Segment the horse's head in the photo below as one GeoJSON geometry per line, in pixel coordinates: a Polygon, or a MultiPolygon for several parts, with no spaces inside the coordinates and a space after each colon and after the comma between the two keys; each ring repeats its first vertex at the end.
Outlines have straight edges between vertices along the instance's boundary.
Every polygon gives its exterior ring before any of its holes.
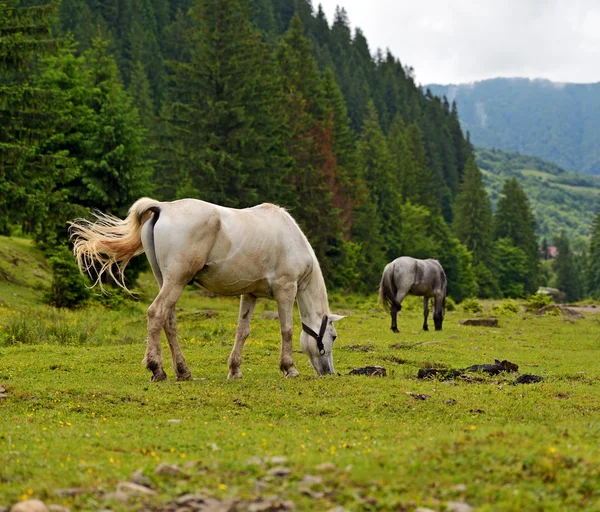
{"type": "Polygon", "coordinates": [[[318,333],[306,324],[302,323],[302,331],[300,337],[300,343],[302,351],[308,356],[313,367],[318,375],[330,374],[334,374],[334,369],[332,353],[333,344],[337,336],[333,323],[343,318],[343,316],[330,314],[323,317],[318,333]]]}

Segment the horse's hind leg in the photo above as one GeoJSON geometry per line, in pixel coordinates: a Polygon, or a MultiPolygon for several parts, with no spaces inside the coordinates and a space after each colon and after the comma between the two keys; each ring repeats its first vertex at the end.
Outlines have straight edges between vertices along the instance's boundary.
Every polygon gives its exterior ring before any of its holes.
{"type": "Polygon", "coordinates": [[[429,298],[427,297],[423,297],[423,304],[424,318],[423,329],[424,331],[428,331],[428,326],[429,302],[429,298]]]}
{"type": "Polygon", "coordinates": [[[146,354],[144,358],[145,366],[153,373],[151,381],[160,381],[166,379],[166,375],[162,366],[161,335],[161,330],[166,326],[169,313],[174,307],[182,292],[184,285],[175,284],[166,280],[163,284],[159,293],[148,309],[148,337],[146,350],[146,354]]]}
{"type": "Polygon", "coordinates": [[[234,346],[228,360],[229,372],[228,379],[235,379],[243,377],[240,369],[242,358],[242,353],[244,344],[250,332],[250,324],[257,298],[249,294],[245,294],[241,296],[238,323],[236,331],[236,337],[234,346]]]}
{"type": "Polygon", "coordinates": [[[392,304],[390,307],[391,323],[391,329],[394,333],[398,333],[399,332],[397,326],[397,317],[398,311],[402,310],[401,309],[401,305],[396,306],[396,304],[392,304]]]}
{"type": "Polygon", "coordinates": [[[170,310],[168,314],[164,329],[170,347],[172,358],[172,366],[178,380],[191,380],[192,376],[178,342],[176,333],[177,329],[177,324],[175,306],[173,306],[170,310]]]}
{"type": "Polygon", "coordinates": [[[398,333],[399,331],[397,327],[397,314],[402,308],[401,304],[404,299],[408,293],[408,290],[404,290],[399,288],[394,299],[391,304],[390,309],[391,318],[392,322],[391,325],[391,329],[394,333],[398,333]]]}

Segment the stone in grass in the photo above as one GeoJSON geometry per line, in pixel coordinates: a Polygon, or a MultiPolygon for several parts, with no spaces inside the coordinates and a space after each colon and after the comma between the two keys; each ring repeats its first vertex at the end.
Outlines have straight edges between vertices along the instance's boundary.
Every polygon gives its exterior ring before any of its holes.
{"type": "Polygon", "coordinates": [[[266,473],[270,476],[278,477],[281,478],[285,478],[290,476],[292,471],[288,468],[284,466],[276,466],[272,468],[266,473]]]}
{"type": "Polygon", "coordinates": [[[162,476],[181,476],[185,474],[178,465],[164,463],[160,463],[154,470],[154,474],[162,476]]]}
{"type": "Polygon", "coordinates": [[[473,318],[469,319],[459,320],[459,325],[473,326],[477,326],[494,327],[498,326],[498,318],[473,318]]]}
{"type": "Polygon", "coordinates": [[[446,510],[449,512],[472,512],[475,510],[472,506],[465,502],[450,501],[446,503],[446,510]]]}
{"type": "Polygon", "coordinates": [[[333,472],[338,470],[337,466],[334,464],[330,462],[325,462],[317,465],[315,468],[317,471],[325,473],[328,472],[333,472]]]}
{"type": "Polygon", "coordinates": [[[129,497],[138,496],[153,496],[157,493],[155,491],[143,485],[141,485],[131,482],[119,482],[117,485],[117,493],[123,493],[129,497]]]}
{"type": "Polygon", "coordinates": [[[270,497],[268,498],[260,498],[255,502],[247,504],[243,509],[249,512],[260,512],[291,511],[296,509],[295,503],[289,500],[282,500],[276,497],[270,497]]]}
{"type": "Polygon", "coordinates": [[[4,386],[0,385],[0,393],[6,393],[6,388],[4,386]]]}
{"type": "Polygon", "coordinates": [[[150,488],[152,487],[152,483],[149,477],[147,477],[144,473],[142,469],[137,469],[132,475],[130,479],[131,482],[150,488]]]}
{"type": "Polygon", "coordinates": [[[20,502],[12,506],[11,512],[48,512],[48,509],[44,502],[38,499],[29,499],[20,502]]]}

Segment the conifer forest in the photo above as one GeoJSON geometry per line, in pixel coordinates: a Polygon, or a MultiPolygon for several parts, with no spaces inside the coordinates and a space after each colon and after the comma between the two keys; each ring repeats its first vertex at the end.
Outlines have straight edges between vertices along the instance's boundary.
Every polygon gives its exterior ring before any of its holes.
{"type": "MultiPolygon", "coordinates": [[[[438,259],[448,273],[448,294],[457,302],[469,297],[492,298],[528,296],[551,279],[573,300],[600,295],[600,218],[594,219],[589,246],[574,247],[566,233],[555,233],[553,239],[540,240],[528,198],[517,180],[506,180],[494,212],[475,158],[475,150],[459,122],[457,106],[417,85],[412,68],[391,52],[370,47],[361,29],[352,29],[346,12],[340,6],[332,20],[308,0],[64,0],[60,3],[6,0],[0,2],[0,234],[31,237],[53,260],[55,273],[72,264],[66,223],[95,209],[123,217],[132,203],[143,195],[165,200],[193,197],[226,206],[243,208],[265,202],[280,204],[293,215],[313,246],[330,290],[374,294],[385,264],[401,255],[438,259]],[[544,261],[543,244],[558,247],[558,258],[550,264],[544,261]]],[[[132,268],[128,279],[134,280],[137,268],[132,268]]]]}

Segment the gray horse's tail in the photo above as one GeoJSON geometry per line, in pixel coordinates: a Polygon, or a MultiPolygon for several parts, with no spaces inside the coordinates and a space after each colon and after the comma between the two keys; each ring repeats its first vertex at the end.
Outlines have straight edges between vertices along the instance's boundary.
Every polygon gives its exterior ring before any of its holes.
{"type": "Polygon", "coordinates": [[[393,270],[391,266],[387,265],[383,273],[381,281],[379,287],[379,298],[380,302],[385,309],[389,311],[392,305],[399,306],[395,303],[395,299],[397,292],[397,288],[394,282],[393,277],[393,270]]]}
{"type": "Polygon", "coordinates": [[[82,273],[86,272],[96,279],[94,285],[98,284],[102,287],[101,277],[105,272],[112,277],[117,284],[127,290],[124,280],[124,270],[131,258],[144,252],[141,240],[141,227],[147,219],[146,215],[149,211],[157,215],[160,211],[160,202],[149,198],[141,198],[131,206],[128,216],[123,220],[111,215],[98,212],[94,212],[95,222],[84,219],[78,219],[70,223],[70,234],[73,241],[73,250],[79,268],[82,273]],[[113,274],[113,264],[118,271],[118,277],[113,274]]]}

